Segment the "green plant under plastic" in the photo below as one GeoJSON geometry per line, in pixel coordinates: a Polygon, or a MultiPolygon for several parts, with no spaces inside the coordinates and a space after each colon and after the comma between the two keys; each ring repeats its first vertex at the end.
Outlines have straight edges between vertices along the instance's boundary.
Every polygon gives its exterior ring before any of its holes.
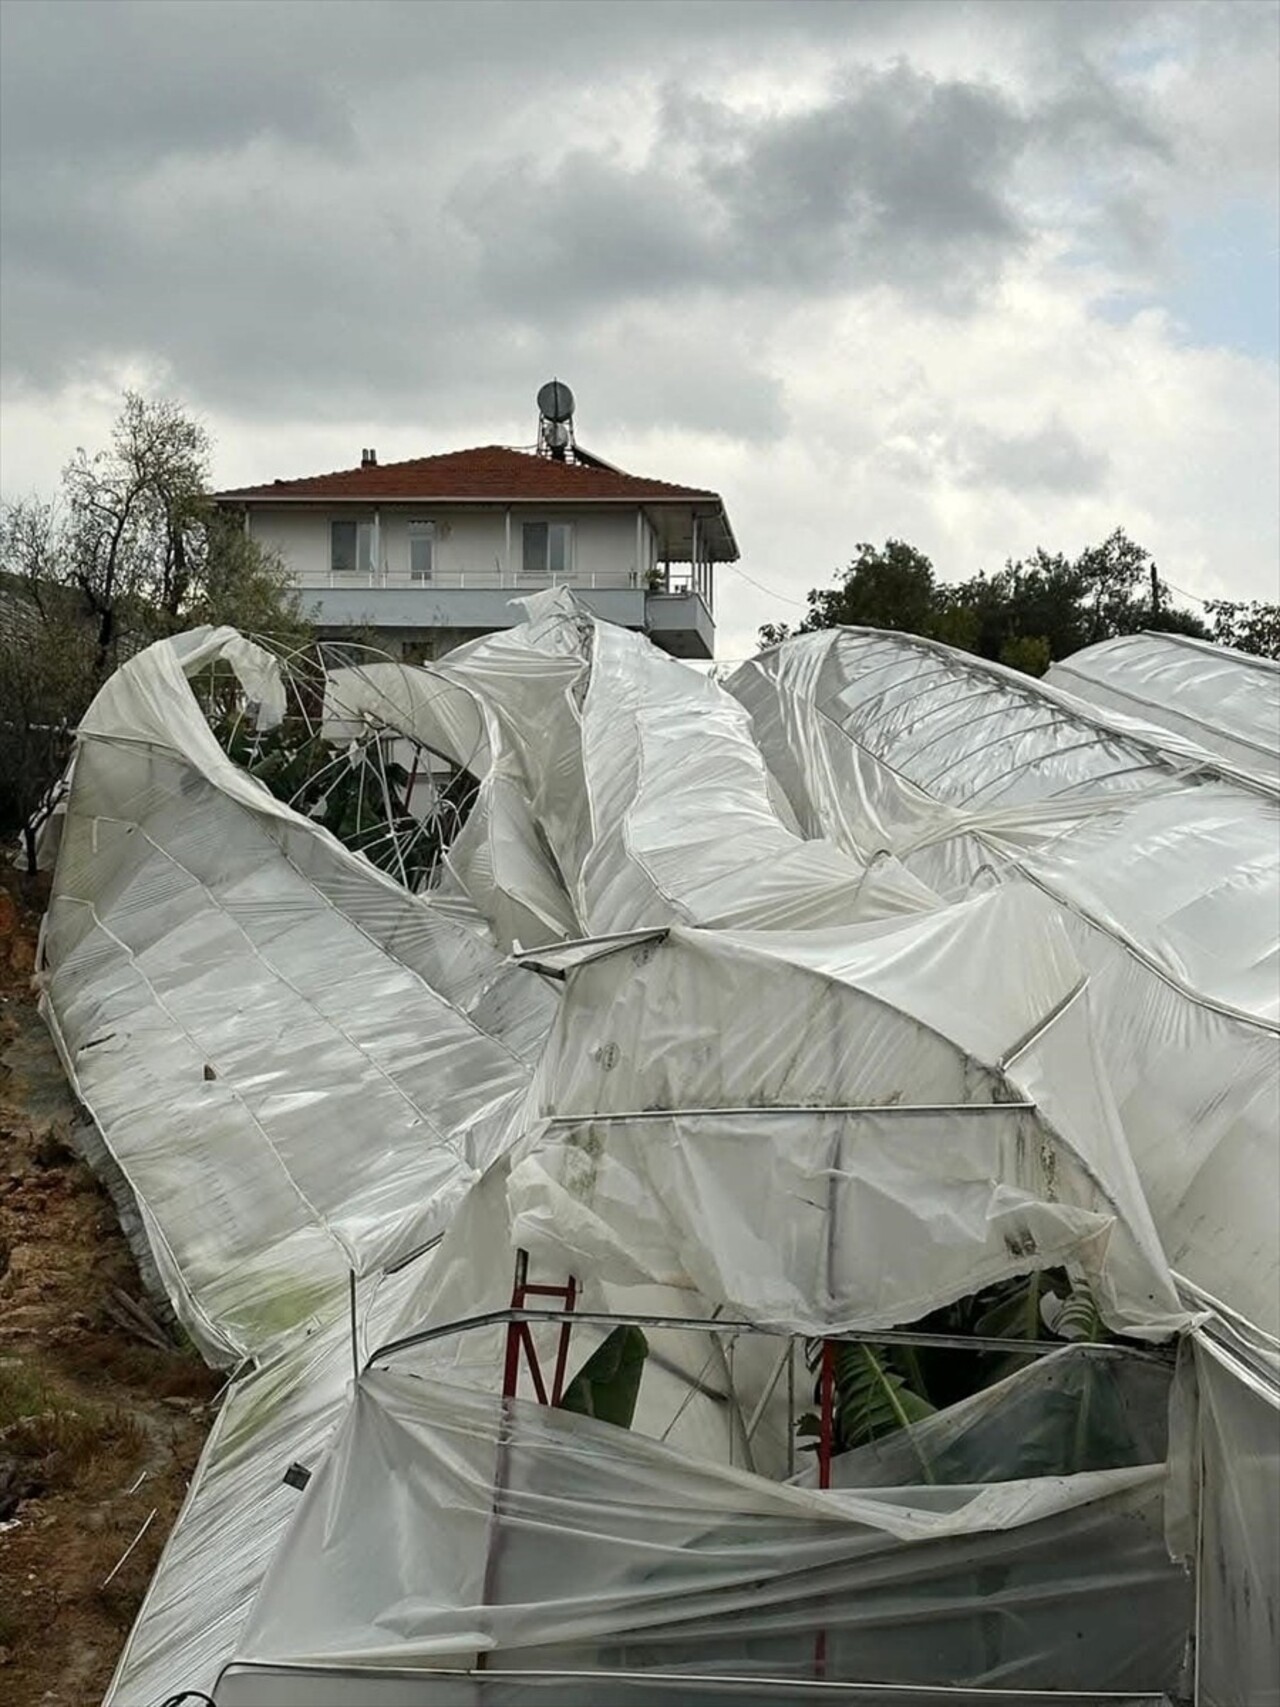
{"type": "MultiPolygon", "coordinates": [[[[1024,1368],[1034,1353],[910,1347],[866,1342],[838,1342],[834,1347],[833,1453],[839,1455],[898,1433],[1024,1368]]],[[[1065,1344],[1109,1340],[1093,1295],[1083,1283],[1073,1286],[1063,1271],[1048,1271],[1010,1280],[936,1311],[915,1326],[926,1333],[1022,1340],[1060,1339],[1065,1344]]],[[[1059,1395],[1070,1450],[1053,1449],[1054,1468],[1069,1474],[1108,1460],[1108,1442],[1117,1422],[1095,1399],[1095,1370],[1088,1368],[1079,1391],[1059,1395]]],[[[822,1429],[819,1414],[808,1410],[797,1420],[796,1431],[814,1450],[822,1429]]],[[[821,1340],[811,1340],[805,1348],[809,1367],[815,1374],[815,1399],[820,1400],[821,1340]]],[[[933,1468],[922,1456],[919,1467],[926,1482],[934,1479],[933,1468]]],[[[1046,1467],[1028,1463],[1025,1474],[1048,1473],[1046,1467]]],[[[1040,1449],[1029,1442],[1032,1457],[1040,1449]]]]}
{"type": "Polygon", "coordinates": [[[636,1325],[622,1325],[612,1330],[569,1383],[559,1403],[559,1408],[601,1420],[622,1428],[631,1426],[648,1349],[646,1337],[636,1325]]]}

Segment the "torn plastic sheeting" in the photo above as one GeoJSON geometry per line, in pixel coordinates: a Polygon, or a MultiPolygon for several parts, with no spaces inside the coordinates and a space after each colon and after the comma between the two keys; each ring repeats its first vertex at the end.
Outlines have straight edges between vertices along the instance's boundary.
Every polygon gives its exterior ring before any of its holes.
{"type": "MultiPolygon", "coordinates": [[[[346,1313],[237,1379],[216,1419],[185,1501],[119,1661],[108,1699],[135,1707],[152,1707],[182,1684],[209,1691],[238,1643],[242,1627],[283,1536],[297,1515],[300,1495],[282,1481],[285,1466],[296,1460],[312,1471],[320,1465],[350,1402],[353,1351],[346,1313]]],[[[476,1250],[505,1251],[505,1221],[483,1216],[486,1197],[500,1208],[502,1199],[483,1184],[466,1197],[445,1244],[399,1273],[359,1284],[357,1357],[419,1325],[432,1310],[447,1309],[455,1286],[474,1304],[476,1250]]],[[[682,1346],[675,1336],[655,1334],[635,1428],[704,1457],[722,1456],[734,1421],[724,1403],[689,1388],[689,1378],[707,1374],[702,1348],[682,1346]]],[[[399,1359],[422,1379],[465,1378],[494,1393],[500,1389],[504,1334],[467,1334],[399,1359]]],[[[490,1270],[495,1305],[510,1300],[510,1269],[500,1261],[490,1270]]],[[[689,1302],[655,1295],[647,1300],[657,1312],[689,1314],[689,1302]]],[[[583,1327],[575,1330],[575,1357],[582,1357],[604,1332],[583,1327]]],[[[608,1309],[611,1299],[593,1286],[585,1295],[591,1305],[608,1309]]]]}
{"type": "Polygon", "coordinates": [[[328,743],[341,747],[370,729],[390,728],[442,756],[480,779],[495,760],[491,720],[482,701],[469,689],[450,680],[448,674],[429,665],[412,666],[386,661],[372,661],[328,671],[321,734],[328,743]]]}
{"type": "Polygon", "coordinates": [[[108,757],[97,745],[83,753],[76,790],[84,792],[105,764],[124,782],[135,770],[147,772],[156,798],[134,829],[114,837],[113,858],[76,860],[76,839],[93,828],[74,801],[45,943],[53,968],[46,993],[83,1094],[138,1193],[158,1219],[203,1313],[233,1329],[235,1350],[258,1348],[289,1320],[285,1298],[292,1293],[302,1317],[316,1306],[299,1295],[317,1269],[340,1282],[344,1271],[392,1259],[401,1221],[417,1224],[424,1197],[441,1192],[441,1212],[488,1159],[468,1145],[469,1122],[484,1104],[523,1087],[524,1064],[320,897],[247,817],[210,790],[168,780],[171,761],[132,749],[108,757]],[[379,1128],[379,1166],[369,1167],[365,1120],[379,1128]],[[186,1134],[187,1169],[175,1173],[169,1144],[186,1134]],[[205,1173],[205,1189],[192,1192],[192,1168],[205,1173]]]}
{"type": "Polygon", "coordinates": [[[813,1675],[815,1631],[825,1631],[827,1676],[1020,1687],[1172,1688],[1180,1676],[1188,1596],[1186,1578],[1164,1555],[1160,1521],[1162,1467],[1151,1465],[1029,1482],[815,1493],[702,1462],[592,1420],[388,1373],[366,1376],[333,1451],[311,1485],[241,1642],[240,1662],[429,1667],[486,1655],[490,1665],[715,1671],[761,1676],[813,1675]],[[998,1567],[1012,1616],[986,1618],[985,1575],[998,1567]],[[1062,1642],[1062,1608],[1068,1598],[1089,1642],[1062,1642]]]}
{"type": "Polygon", "coordinates": [[[862,857],[875,847],[889,848],[945,892],[971,879],[972,869],[953,860],[968,836],[986,843],[999,866],[1016,863],[1062,901],[1140,952],[1203,999],[1262,1017],[1276,1014],[1280,951],[1273,940],[1257,951],[1257,903],[1277,882],[1277,800],[1266,791],[1242,788],[1209,769],[1193,775],[1131,729],[1109,729],[1101,713],[1035,681],[913,638],[854,629],[802,636],[737,671],[728,683],[753,713],[758,740],[809,830],[836,835],[862,857]]]}
{"type": "MultiPolygon", "coordinates": [[[[1064,924],[1089,981],[1099,1059],[1165,1251],[1192,1305],[1207,1307],[1216,1331],[1243,1317],[1248,1337],[1274,1349],[1280,1328],[1280,1265],[1274,1207],[1280,1192],[1275,1134],[1280,1078],[1275,1021],[1280,955],[1280,828],[1275,791],[1256,780],[1243,787],[1217,759],[1177,737],[931,643],[866,631],[839,631],[800,637],[737,671],[728,684],[750,709],[761,747],[803,824],[862,853],[870,843],[895,849],[907,867],[944,892],[1026,876],[1061,903],[1064,924]]],[[[1204,1501],[1222,1538],[1218,1582],[1250,1583],[1250,1594],[1211,1592],[1202,1600],[1199,1650],[1205,1690],[1223,1687],[1222,1702],[1252,1700],[1261,1679],[1275,1701],[1276,1513],[1280,1467],[1273,1453],[1260,1477],[1271,1493],[1254,1508],[1256,1527],[1232,1522],[1233,1479],[1225,1454],[1206,1453],[1204,1501]],[[1235,1656],[1267,1651],[1269,1671],[1255,1664],[1242,1695],[1235,1656]]],[[[1242,1388],[1240,1404],[1262,1402],[1242,1388]]],[[[1264,1385],[1275,1398],[1274,1368],[1264,1385]]]]}
{"type": "Polygon", "coordinates": [[[673,922],[800,929],[925,909],[937,900],[926,887],[887,860],[862,861],[829,843],[807,841],[783,818],[743,710],[715,682],[658,653],[643,637],[586,618],[567,592],[556,589],[529,599],[530,625],[478,639],[449,656],[449,679],[466,684],[492,706],[525,780],[530,805],[564,879],[582,935],[598,935],[673,922]]]}
{"type": "Polygon", "coordinates": [[[1239,788],[1209,766],[1190,772],[1160,747],[1057,690],[927,642],[873,631],[839,630],[798,637],[737,671],[728,684],[752,713],[756,738],[807,829],[832,835],[862,857],[871,845],[893,848],[911,870],[945,893],[1027,877],[1055,899],[1090,984],[1098,1052],[1170,1261],[1177,1271],[1275,1335],[1280,1329],[1280,1271],[1271,1206],[1280,1194],[1274,1115],[1280,1084],[1274,1018],[1280,950],[1280,814],[1265,790],[1239,788]]]}
{"type": "Polygon", "coordinates": [[[596,630],[591,683],[583,709],[584,771],[596,834],[582,877],[582,915],[593,931],[638,928],[668,916],[695,925],[786,930],[922,910],[936,903],[936,896],[890,860],[853,861],[833,844],[803,840],[779,818],[747,717],[718,684],[659,654],[639,637],[601,623],[596,630]]]}
{"type": "Polygon", "coordinates": [[[341,740],[369,727],[387,727],[443,755],[476,778],[480,788],[467,822],[446,855],[448,865],[486,915],[499,942],[507,948],[516,940],[541,942],[580,934],[573,908],[537,830],[528,784],[519,755],[495,711],[482,696],[446,666],[415,668],[389,663],[367,663],[329,673],[324,726],[326,739],[341,740]]]}
{"type": "Polygon", "coordinates": [[[1276,1636],[1280,1620],[1280,1396],[1274,1383],[1258,1379],[1243,1362],[1214,1342],[1212,1334],[1199,1333],[1194,1344],[1195,1403],[1203,1477],[1199,1497],[1202,1528],[1196,1563],[1200,1573],[1199,1638],[1201,1653],[1198,1697],[1207,1707],[1277,1707],[1280,1697],[1276,1636]]]}
{"type": "MultiPolygon", "coordinates": [[[[230,1652],[279,1542],[298,1510],[299,1493],[283,1481],[285,1466],[298,1460],[309,1470],[320,1463],[348,1405],[353,1368],[350,1320],[345,1310],[313,1332],[293,1336],[280,1351],[234,1380],[216,1417],[183,1504],[118,1662],[107,1699],[149,1707],[173,1694],[177,1681],[209,1691],[230,1652]]],[[[393,1276],[359,1283],[357,1303],[359,1331],[366,1348],[418,1321],[430,1291],[429,1264],[424,1261],[393,1276]]]]}
{"type": "Polygon", "coordinates": [[[431,1235],[495,1151],[494,1110],[520,1091],[555,998],[535,976],[512,967],[472,932],[404,890],[241,774],[219,750],[180,670],[179,658],[201,666],[217,649],[153,647],[120,669],[88,714],[43,943],[50,970],[43,1003],[78,1087],[149,1218],[162,1264],[186,1323],[215,1357],[261,1350],[300,1323],[339,1307],[347,1269],[378,1266],[431,1235]],[[499,1025],[513,1045],[484,1029],[499,1025]]]}
{"type": "Polygon", "coordinates": [[[1063,1264],[1088,1277],[1108,1322],[1124,1331],[1161,1339],[1187,1323],[1092,1053],[1085,994],[1055,910],[1011,888],[926,916],[789,940],[770,933],[698,933],[674,927],[667,938],[584,965],[572,974],[530,1098],[530,1117],[548,1123],[515,1148],[509,1189],[514,1243],[537,1251],[553,1267],[599,1272],[620,1284],[650,1281],[691,1288],[757,1319],[812,1333],[894,1326],[1010,1275],[1063,1264]],[[1002,990],[979,1019],[967,1010],[959,967],[1005,965],[1002,990]],[[768,987],[769,1003],[752,1002],[750,991],[768,987]]]}
{"type": "MultiPolygon", "coordinates": [[[[446,1235],[426,1266],[431,1286],[385,1322],[391,1332],[511,1299],[512,1236],[505,1145],[522,1133],[511,1206],[544,1160],[544,1180],[563,1164],[563,1137],[576,1128],[599,1134],[594,1156],[630,1168],[599,1216],[600,1260],[583,1264],[581,1298],[632,1309],[651,1271],[683,1288],[684,1314],[709,1315],[734,1291],[755,1288],[762,1314],[793,1306],[793,1321],[824,1324],[812,1303],[835,1297],[848,1314],[839,1320],[888,1322],[922,1298],[960,1294],[987,1274],[1015,1274],[1061,1259],[1095,1279],[1111,1321],[1159,1336],[1184,1322],[1117,1123],[1111,1089],[1097,1069],[1089,1015],[1097,1013],[1093,987],[1085,988],[1075,919],[1023,887],[996,889],[956,907],[942,907],[938,889],[996,880],[1006,849],[893,778],[879,761],[858,773],[875,810],[865,813],[855,790],[831,842],[806,842],[780,798],[745,710],[715,685],[585,616],[562,591],[530,601],[530,623],[458,650],[448,678],[473,697],[497,737],[489,744],[494,785],[445,903],[417,901],[245,780],[225,787],[203,768],[201,737],[179,728],[177,780],[139,780],[124,767],[100,777],[100,800],[68,864],[65,886],[106,907],[118,938],[159,963],[166,995],[201,1040],[222,1036],[235,1060],[234,1089],[296,1100],[270,1112],[284,1120],[282,1157],[290,1181],[312,1197],[371,1265],[412,1247],[435,1227],[446,1235]],[[276,936],[306,953],[306,980],[327,979],[320,1010],[340,1001],[332,965],[363,965],[348,929],[395,965],[371,965],[359,989],[364,1052],[395,1074],[461,1016],[480,1034],[437,1079],[424,1067],[419,1102],[458,1173],[425,1173],[415,1204],[411,1144],[393,1131],[386,1189],[364,1148],[381,1153],[382,1124],[373,1097],[347,1103],[348,1130],[304,1136],[305,1110],[342,1109],[329,1086],[325,1033],[281,1053],[284,1088],[265,1090],[277,1065],[239,1037],[238,992],[221,976],[205,982],[205,933],[221,958],[226,907],[216,873],[207,900],[169,889],[174,852],[195,859],[171,821],[183,771],[196,785],[181,800],[197,831],[224,843],[246,870],[230,884],[267,872],[249,920],[272,949],[276,936]],[[564,922],[578,935],[673,926],[666,943],[642,942],[568,973],[561,1022],[544,1042],[555,998],[545,979],[504,962],[470,926],[478,912],[502,942],[537,912],[533,873],[573,900],[564,922]],[[868,1213],[867,1233],[883,1236],[872,1206],[891,1201],[907,1236],[880,1253],[879,1273],[852,1248],[830,1253],[821,1233],[868,1213]],[[860,1123],[871,1136],[841,1135],[855,1149],[865,1143],[868,1167],[831,1166],[831,1118],[860,1123]],[[751,1195],[773,1168],[803,1176],[798,1192],[761,1205],[751,1195]],[[431,1019],[405,999],[404,969],[451,1011],[431,1019]],[[869,1106],[830,1116],[811,1106],[937,1100],[924,1116],[869,1106]],[[111,817],[145,828],[166,861],[139,854],[111,817]],[[901,850],[880,837],[897,804],[913,803],[901,850]],[[662,1132],[633,1158],[627,1133],[662,1132]],[[299,878],[275,892],[276,860],[299,878]],[[199,948],[183,944],[188,904],[199,948]],[[490,1046],[507,1057],[490,1073],[490,1046]]],[[[915,1513],[916,1543],[895,1540],[888,1529],[848,1560],[857,1599],[839,1609],[832,1643],[847,1635],[871,1587],[856,1575],[859,1560],[891,1544],[906,1550],[891,1567],[882,1550],[872,1584],[900,1570],[900,1596],[887,1619],[889,1648],[832,1649],[833,1662],[907,1667],[932,1624],[922,1604],[933,1590],[940,1647],[955,1638],[976,1676],[993,1665],[991,1596],[975,1600],[972,1570],[1022,1569],[1028,1598],[1000,1596],[999,1617],[1023,1643],[1001,1657],[1014,1667],[1047,1664],[1064,1594],[1089,1609],[1088,1663],[1136,1676],[1131,1627],[1127,1647],[1110,1641],[1111,1598],[1150,1611],[1159,1647],[1141,1654],[1146,1689],[1185,1630],[1185,1587],[1160,1550],[1164,1474],[1158,1464],[1097,1473],[1127,1480],[962,1494],[897,1489],[870,1501],[883,1518],[915,1513]],[[956,1571],[938,1578],[924,1552],[954,1543],[956,1571]],[[1110,1576],[1097,1568],[1100,1549],[1124,1569],[1110,1576]],[[971,1530],[968,1542],[944,1531],[946,1522],[971,1530]]],[[[194,1614],[198,1534],[209,1536],[219,1502],[194,1500],[162,1565],[163,1600],[151,1601],[133,1642],[147,1663],[123,1668],[113,1697],[134,1707],[142,1681],[196,1680],[164,1671],[165,1644],[209,1682],[234,1649],[246,1593],[268,1571],[253,1630],[273,1609],[290,1612],[273,1627],[274,1652],[323,1661],[353,1632],[364,1665],[381,1643],[401,1664],[420,1628],[411,1622],[406,1644],[376,1558],[353,1592],[364,1599],[344,1626],[353,1584],[332,1588],[337,1614],[323,1613],[327,1588],[294,1619],[289,1610],[310,1579],[294,1541],[331,1498],[346,1522],[357,1490],[319,1474],[299,1504],[299,1528],[277,1559],[245,1533],[246,1505],[221,1540],[209,1542],[224,1567],[194,1614]]],[[[719,1400],[698,1388],[700,1366],[657,1347],[632,1436],[611,1435],[613,1454],[645,1452],[644,1431],[672,1428],[682,1447],[679,1489],[716,1466],[689,1455],[739,1450],[734,1412],[754,1411],[777,1367],[772,1346],[755,1362],[721,1353],[719,1400]]],[[[651,1654],[683,1664],[713,1663],[745,1639],[735,1610],[726,1625],[717,1604],[703,1626],[683,1618],[676,1571],[656,1586],[637,1576],[638,1620],[611,1610],[607,1647],[592,1650],[610,1666],[625,1658],[624,1630],[642,1647],[645,1599],[663,1600],[651,1654]]],[[[502,1328],[413,1359],[415,1397],[443,1394],[442,1370],[480,1392],[462,1404],[488,1404],[480,1428],[446,1430],[484,1457],[503,1377],[502,1328]]],[[[81,954],[63,994],[89,1009],[129,986],[117,947],[69,912],[49,938],[64,967],[81,954]]],[[[350,1351],[332,1296],[321,1328],[323,1367],[298,1362],[300,1408],[288,1418],[319,1448],[350,1351]]],[[[435,1548],[425,1570],[474,1567],[473,1539],[455,1556],[438,1546],[449,1501],[425,1475],[414,1483],[410,1547],[435,1548]]],[[[813,1630],[830,1611],[779,1585],[771,1663],[811,1664],[813,1630]]],[[[541,1280],[562,1284],[583,1192],[555,1204],[540,1230],[541,1280]]],[[[538,1464],[591,1433],[578,1419],[535,1417],[524,1444],[533,1444],[529,1485],[541,1493],[538,1464]]],[[[362,1548],[383,1553],[394,1486],[379,1486],[369,1528],[352,1519],[343,1544],[363,1560],[362,1548]]],[[[1001,834],[1036,836],[1053,813],[1042,805],[1002,807],[1001,834]]],[[[206,1157],[216,1201],[218,1124],[203,1126],[199,1101],[183,1137],[206,1157]]],[[[170,1229],[190,1238],[212,1285],[224,1231],[216,1215],[204,1250],[165,1200],[170,1229]]],[[[237,1450],[253,1439],[275,1452],[272,1408],[244,1406],[237,1450]]],[[[444,1596],[434,1628],[456,1645],[477,1599],[444,1596]]],[[[223,1479],[212,1452],[207,1487],[252,1502],[260,1473],[223,1479]]],[[[280,1271],[264,1255],[248,1309],[280,1301],[280,1271]]],[[[510,1628],[503,1600],[499,1643],[533,1641],[539,1662],[554,1653],[549,1632],[510,1628]]],[[[544,1597],[531,1556],[521,1566],[527,1579],[519,1609],[530,1629],[544,1597]]],[[[468,1536],[494,1502],[493,1477],[464,1496],[468,1536]]],[[[824,750],[832,798],[841,796],[844,736],[824,750]]],[[[778,1489],[735,1470],[753,1501],[769,1504],[778,1489]]],[[[770,1412],[773,1466],[791,1443],[770,1412]]],[[[280,1343],[296,1351],[304,1323],[295,1313],[280,1343]]],[[[1073,757],[1059,781],[1070,787],[1089,767],[1073,757]]],[[[295,1016],[279,995],[281,1034],[293,1035],[295,1016]]],[[[150,1137],[136,1165],[160,1165],[150,1137]]],[[[575,1347],[595,1344],[592,1330],[575,1329],[575,1347]]],[[[86,1046],[96,1014],[78,1015],[86,1046]]]]}
{"type": "MultiPolygon", "coordinates": [[[[831,1469],[833,1486],[853,1488],[904,1488],[924,1483],[972,1485],[1164,1463],[1169,1447],[1169,1402],[1174,1369],[1170,1362],[1132,1358],[1119,1346],[1112,1357],[1099,1355],[1097,1347],[1068,1344],[935,1414],[833,1458],[831,1469]]],[[[808,1469],[796,1480],[814,1486],[816,1470],[808,1469]]]]}

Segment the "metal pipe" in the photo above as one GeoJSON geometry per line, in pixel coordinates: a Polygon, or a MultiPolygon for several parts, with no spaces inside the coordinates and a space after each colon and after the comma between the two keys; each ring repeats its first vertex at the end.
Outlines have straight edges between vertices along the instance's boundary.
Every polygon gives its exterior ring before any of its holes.
{"type": "MultiPolygon", "coordinates": [[[[474,1679],[479,1671],[491,1681],[530,1681],[543,1688],[549,1681],[635,1683],[650,1691],[656,1685],[733,1686],[737,1700],[775,1701],[782,1686],[788,1695],[804,1693],[834,1703],[842,1701],[858,1707],[873,1699],[910,1707],[924,1698],[957,1703],[959,1707],[1102,1707],[1151,1707],[1160,1698],[1149,1691],[1007,1689],[991,1686],[870,1682],[854,1680],[821,1681],[791,1676],[780,1678],[761,1675],[618,1670],[518,1669],[495,1667],[419,1669],[379,1665],[376,1676],[406,1679],[421,1686],[423,1679],[474,1679]]],[[[365,1675],[362,1668],[320,1663],[299,1666],[231,1661],[219,1675],[219,1679],[255,1676],[353,1678],[365,1675]]]]}
{"type": "Polygon", "coordinates": [[[863,1115],[895,1117],[925,1115],[989,1115],[1002,1113],[1035,1111],[1037,1105],[1030,1101],[1004,1101],[996,1103],[977,1103],[922,1105],[786,1105],[653,1109],[547,1116],[547,1125],[566,1126],[660,1120],[669,1118],[742,1117],[771,1117],[777,1115],[863,1115]]]}
{"type": "MultiPolygon", "coordinates": [[[[1170,1354],[1123,1342],[1021,1340],[1002,1336],[950,1334],[894,1329],[826,1331],[822,1337],[832,1342],[899,1345],[927,1349],[949,1349],[976,1352],[996,1351],[1027,1356],[1043,1356],[1069,1348],[1088,1356],[1121,1357],[1161,1364],[1168,1363],[1170,1354]]],[[[668,1329],[706,1332],[717,1334],[747,1332],[792,1339],[814,1337],[789,1327],[737,1319],[692,1318],[577,1310],[575,1323],[610,1327],[630,1324],[655,1330],[668,1329]]],[[[410,1349],[448,1337],[493,1326],[562,1322],[563,1311],[512,1307],[425,1328],[382,1345],[367,1358],[365,1368],[410,1349]]]]}
{"type": "Polygon", "coordinates": [[[351,1345],[354,1381],[358,1383],[362,1372],[359,1358],[357,1316],[356,1275],[354,1270],[349,1270],[349,1300],[351,1345]]]}
{"type": "Polygon", "coordinates": [[[752,1440],[767,1405],[772,1396],[788,1358],[793,1357],[792,1346],[789,1341],[779,1356],[762,1394],[756,1405],[746,1426],[745,1434],[748,1442],[752,1440]]]}

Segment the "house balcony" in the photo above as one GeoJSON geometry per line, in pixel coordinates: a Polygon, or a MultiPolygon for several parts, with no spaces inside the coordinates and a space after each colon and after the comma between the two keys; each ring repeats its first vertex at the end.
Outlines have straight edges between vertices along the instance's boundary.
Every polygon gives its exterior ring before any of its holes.
{"type": "Polygon", "coordinates": [[[310,573],[297,578],[304,605],[321,631],[349,633],[361,629],[417,639],[442,631],[458,634],[482,633],[516,625],[526,619],[521,600],[552,585],[567,586],[594,616],[647,634],[658,647],[679,658],[711,659],[714,648],[714,622],[710,606],[710,578],[684,567],[648,574],[642,586],[634,575],[577,573],[571,576],[531,576],[499,569],[443,571],[426,582],[391,570],[310,573]]]}

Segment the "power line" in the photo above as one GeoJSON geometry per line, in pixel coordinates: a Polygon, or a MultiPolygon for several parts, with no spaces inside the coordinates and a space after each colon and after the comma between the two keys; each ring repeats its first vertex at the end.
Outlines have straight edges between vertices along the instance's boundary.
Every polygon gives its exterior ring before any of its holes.
{"type": "Polygon", "coordinates": [[[1203,606],[1210,602],[1196,594],[1177,586],[1166,578],[1162,577],[1163,584],[1172,591],[1203,606]]]}
{"type": "Polygon", "coordinates": [[[774,598],[778,599],[799,609],[807,609],[807,601],[796,600],[788,595],[782,593],[756,580],[739,567],[736,563],[730,562],[726,565],[757,589],[774,598]]]}

